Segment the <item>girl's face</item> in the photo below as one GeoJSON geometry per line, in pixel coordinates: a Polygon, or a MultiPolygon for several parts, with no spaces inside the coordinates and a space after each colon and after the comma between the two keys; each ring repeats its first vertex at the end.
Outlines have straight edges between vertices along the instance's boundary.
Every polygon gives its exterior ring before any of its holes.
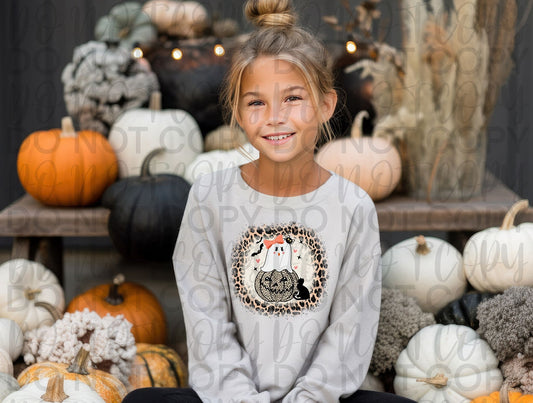
{"type": "MultiPolygon", "coordinates": [[[[238,123],[246,133],[250,142],[260,153],[260,157],[277,163],[295,161],[299,159],[303,162],[312,159],[320,125],[323,121],[313,103],[306,83],[298,69],[291,63],[271,57],[259,57],[243,71],[237,117],[238,123]]],[[[324,120],[329,119],[334,111],[336,99],[336,95],[332,92],[331,96],[326,96],[319,106],[324,120]]]]}

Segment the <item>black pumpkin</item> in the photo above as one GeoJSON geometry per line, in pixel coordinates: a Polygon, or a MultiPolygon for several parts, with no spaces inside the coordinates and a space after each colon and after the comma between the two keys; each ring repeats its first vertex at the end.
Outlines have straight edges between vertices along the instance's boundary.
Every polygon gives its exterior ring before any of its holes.
{"type": "Polygon", "coordinates": [[[255,289],[259,296],[268,302],[285,302],[290,300],[293,298],[299,278],[295,272],[284,269],[285,270],[259,271],[255,280],[255,289]]]}
{"type": "Polygon", "coordinates": [[[459,298],[449,303],[440,310],[435,316],[436,322],[444,325],[451,324],[462,325],[470,327],[475,330],[480,326],[476,316],[478,305],[482,302],[497,295],[493,293],[469,291],[459,298]]]}
{"type": "Polygon", "coordinates": [[[149,165],[152,158],[163,150],[157,149],[148,154],[143,162],[140,176],[129,177],[116,182],[106,189],[102,197],[102,205],[111,209],[108,224],[109,235],[116,249],[125,257],[133,259],[165,261],[171,259],[188,196],[190,185],[186,180],[177,175],[167,174],[150,175],[149,165]]]}
{"type": "Polygon", "coordinates": [[[155,46],[146,51],[145,55],[158,79],[162,96],[162,109],[179,109],[184,110],[191,114],[197,122],[204,137],[211,131],[221,126],[224,122],[219,97],[222,82],[229,66],[230,57],[227,48],[225,56],[216,56],[213,50],[217,42],[215,38],[208,37],[199,39],[160,42],[155,46]],[[180,60],[173,60],[172,51],[176,48],[180,49],[183,55],[180,60]]]}

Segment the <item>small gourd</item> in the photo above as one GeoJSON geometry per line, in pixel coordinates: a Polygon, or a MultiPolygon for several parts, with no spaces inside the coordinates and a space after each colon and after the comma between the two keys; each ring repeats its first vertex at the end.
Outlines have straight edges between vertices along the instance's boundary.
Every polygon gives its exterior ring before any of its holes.
{"type": "Polygon", "coordinates": [[[528,200],[519,200],[509,209],[503,220],[501,227],[492,227],[476,233],[468,240],[464,248],[463,257],[464,271],[469,282],[477,291],[496,292],[501,292],[513,286],[533,286],[533,227],[533,223],[525,223],[515,226],[514,221],[517,214],[522,211],[528,209],[529,205],[528,200]]]}
{"type": "Polygon", "coordinates": [[[421,235],[400,242],[394,245],[385,252],[382,257],[382,265],[383,287],[399,289],[409,296],[415,298],[422,310],[434,314],[448,303],[461,296],[466,291],[467,283],[462,266],[462,257],[459,251],[449,243],[436,237],[425,237],[421,235]]]}
{"type": "Polygon", "coordinates": [[[149,15],[144,12],[140,3],[134,2],[123,2],[116,5],[110,9],[109,14],[102,17],[97,21],[95,28],[95,37],[98,41],[116,43],[130,49],[137,45],[144,45],[149,44],[157,39],[157,31],[149,15]]]}
{"type": "Polygon", "coordinates": [[[137,350],[135,360],[132,366],[131,373],[129,381],[131,389],[135,389],[145,387],[183,387],[187,386],[187,369],[177,352],[168,346],[159,344],[137,343],[137,350]]]}
{"type": "Polygon", "coordinates": [[[55,274],[40,263],[24,259],[11,259],[0,265],[0,317],[11,319],[17,323],[23,332],[45,325],[51,326],[64,311],[65,305],[64,292],[55,274]]]}
{"type": "Polygon", "coordinates": [[[318,164],[325,168],[334,172],[358,185],[375,201],[383,199],[390,195],[400,182],[402,169],[400,156],[394,145],[384,138],[374,137],[361,137],[360,122],[368,113],[364,111],[359,113],[354,122],[350,138],[342,138],[327,143],[318,150],[315,159],[318,164]]]}
{"type": "Polygon", "coordinates": [[[109,133],[108,140],[117,156],[119,165],[118,176],[122,178],[140,175],[143,161],[150,152],[156,149],[163,148],[164,150],[153,157],[150,166],[150,172],[153,174],[168,173],[182,176],[185,172],[186,166],[193,161],[196,156],[202,152],[203,146],[203,139],[199,128],[193,117],[188,113],[182,110],[172,109],[161,110],[161,92],[155,92],[151,94],[149,108],[137,108],[126,111],[115,121],[109,133]]]}
{"type": "Polygon", "coordinates": [[[98,285],[74,297],[70,302],[66,310],[68,312],[83,311],[85,307],[103,317],[108,313],[113,316],[121,315],[132,324],[131,331],[137,343],[142,342],[156,344],[166,343],[166,319],[163,309],[155,295],[143,285],[132,282],[126,282],[123,273],[113,277],[112,283],[98,285]]]}
{"type": "Polygon", "coordinates": [[[50,378],[39,379],[22,387],[21,389],[8,395],[4,401],[7,403],[30,403],[34,402],[39,403],[45,402],[76,403],[109,403],[100,397],[97,392],[83,382],[71,380],[64,380],[64,377],[59,373],[50,378]]]}
{"type": "Polygon", "coordinates": [[[104,401],[108,403],[120,403],[128,391],[122,382],[117,378],[109,373],[98,369],[89,368],[88,364],[89,350],[82,347],[71,364],[58,363],[45,361],[36,363],[28,367],[21,372],[17,379],[20,385],[23,386],[47,379],[53,379],[59,375],[66,381],[77,382],[79,387],[82,383],[89,387],[104,401]]]}
{"type": "Polygon", "coordinates": [[[19,179],[26,192],[44,204],[54,206],[67,206],[74,207],[91,205],[97,202],[106,188],[117,179],[117,162],[116,155],[106,139],[101,133],[89,130],[75,131],[71,117],[64,117],[61,129],[54,129],[34,132],[24,140],[18,152],[17,169],[19,179]]]}
{"type": "Polygon", "coordinates": [[[423,328],[412,337],[407,346],[400,354],[394,367],[396,372],[394,383],[394,389],[397,394],[419,402],[446,403],[463,403],[500,389],[503,379],[500,369],[498,360],[486,341],[480,338],[474,330],[466,326],[434,324],[423,328]]]}

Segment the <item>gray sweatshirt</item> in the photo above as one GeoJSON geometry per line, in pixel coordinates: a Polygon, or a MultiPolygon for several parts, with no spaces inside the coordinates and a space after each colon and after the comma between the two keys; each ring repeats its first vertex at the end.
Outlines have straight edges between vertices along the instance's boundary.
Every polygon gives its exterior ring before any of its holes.
{"type": "Polygon", "coordinates": [[[337,402],[339,398],[354,393],[363,382],[371,359],[378,324],[381,288],[379,229],[373,201],[358,186],[334,174],[316,190],[301,196],[277,197],[259,193],[246,184],[236,167],[201,176],[192,186],[173,256],[174,268],[186,326],[189,363],[189,383],[204,402],[337,402]]]}

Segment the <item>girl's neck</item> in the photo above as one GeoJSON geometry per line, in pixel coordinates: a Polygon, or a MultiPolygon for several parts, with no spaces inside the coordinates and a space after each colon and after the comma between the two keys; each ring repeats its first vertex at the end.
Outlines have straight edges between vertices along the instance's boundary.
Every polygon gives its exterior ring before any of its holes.
{"type": "Polygon", "coordinates": [[[271,161],[264,161],[260,158],[257,160],[246,164],[241,167],[241,173],[244,180],[248,185],[260,193],[281,197],[288,197],[302,195],[311,192],[315,190],[327,181],[331,174],[319,165],[312,159],[303,163],[294,164],[288,163],[274,163],[271,161]]]}

